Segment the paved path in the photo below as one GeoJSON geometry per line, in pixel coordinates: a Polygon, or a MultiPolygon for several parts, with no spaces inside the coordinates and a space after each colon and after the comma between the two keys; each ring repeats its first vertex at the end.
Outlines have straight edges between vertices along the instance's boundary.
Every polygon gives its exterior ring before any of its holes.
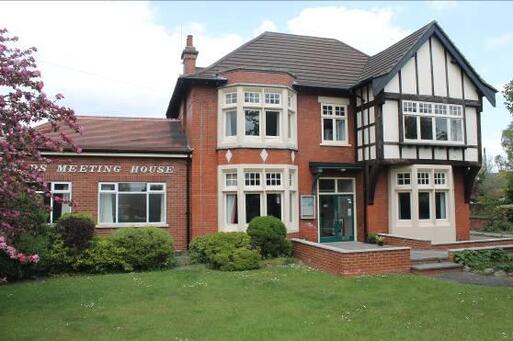
{"type": "Polygon", "coordinates": [[[457,272],[450,272],[440,273],[432,275],[432,277],[444,280],[457,282],[467,284],[474,284],[487,286],[504,287],[509,287],[513,288],[513,277],[498,277],[491,275],[482,275],[470,272],[459,271],[457,272]]]}

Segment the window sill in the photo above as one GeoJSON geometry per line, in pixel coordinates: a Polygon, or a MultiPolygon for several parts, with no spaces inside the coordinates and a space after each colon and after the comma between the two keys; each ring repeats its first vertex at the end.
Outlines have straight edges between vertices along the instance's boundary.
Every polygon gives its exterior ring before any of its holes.
{"type": "Polygon", "coordinates": [[[321,141],[320,146],[337,147],[351,147],[352,145],[348,143],[338,143],[326,142],[322,142],[321,141]]]}
{"type": "Polygon", "coordinates": [[[98,224],[94,227],[99,229],[106,228],[117,228],[136,227],[157,227],[166,228],[170,226],[166,223],[122,223],[116,224],[113,223],[109,224],[98,224]]]}

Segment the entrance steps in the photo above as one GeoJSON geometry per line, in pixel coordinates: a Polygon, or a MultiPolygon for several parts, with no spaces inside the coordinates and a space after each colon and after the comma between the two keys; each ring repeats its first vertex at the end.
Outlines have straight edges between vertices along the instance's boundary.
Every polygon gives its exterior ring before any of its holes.
{"type": "Polygon", "coordinates": [[[416,250],[412,249],[411,252],[411,272],[419,274],[430,274],[451,271],[461,271],[463,267],[462,265],[449,261],[447,251],[423,250],[416,250]]]}

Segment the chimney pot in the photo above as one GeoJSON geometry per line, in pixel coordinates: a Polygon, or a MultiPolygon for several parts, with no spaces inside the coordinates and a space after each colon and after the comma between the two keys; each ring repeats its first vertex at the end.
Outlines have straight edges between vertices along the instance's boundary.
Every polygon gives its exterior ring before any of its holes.
{"type": "Polygon", "coordinates": [[[193,45],[193,35],[187,35],[186,46],[182,52],[181,58],[183,63],[183,73],[186,74],[191,74],[195,72],[197,55],[198,55],[198,51],[196,49],[193,45]]]}

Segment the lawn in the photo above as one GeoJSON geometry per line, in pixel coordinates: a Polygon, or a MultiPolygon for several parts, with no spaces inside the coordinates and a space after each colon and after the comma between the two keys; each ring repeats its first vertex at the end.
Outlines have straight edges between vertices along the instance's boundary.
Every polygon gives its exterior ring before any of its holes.
{"type": "Polygon", "coordinates": [[[180,268],[171,271],[106,275],[65,277],[0,286],[0,340],[25,339],[128,339],[219,340],[235,339],[248,340],[293,340],[379,339],[392,340],[513,340],[513,289],[464,285],[413,275],[395,275],[368,277],[339,278],[298,265],[276,265],[255,271],[230,273],[207,270],[200,266],[180,268]]]}

